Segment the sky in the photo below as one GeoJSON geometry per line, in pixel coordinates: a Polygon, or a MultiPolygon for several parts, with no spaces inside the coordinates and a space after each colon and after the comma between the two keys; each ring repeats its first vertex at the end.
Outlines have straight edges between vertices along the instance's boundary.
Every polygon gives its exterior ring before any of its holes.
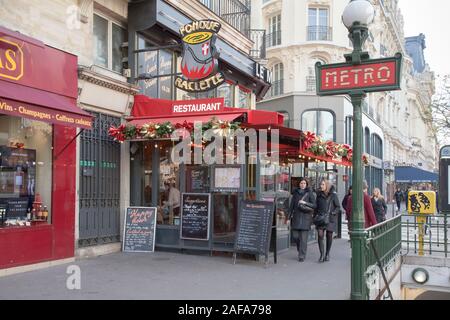
{"type": "Polygon", "coordinates": [[[421,33],[425,34],[426,38],[426,42],[425,57],[432,70],[437,74],[450,74],[450,0],[400,0],[399,5],[405,21],[405,36],[415,36],[421,33]]]}

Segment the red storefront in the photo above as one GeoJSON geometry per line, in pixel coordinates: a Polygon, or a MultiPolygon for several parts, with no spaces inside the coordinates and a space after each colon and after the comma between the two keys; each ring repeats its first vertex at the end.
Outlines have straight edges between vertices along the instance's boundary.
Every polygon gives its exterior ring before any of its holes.
{"type": "Polygon", "coordinates": [[[76,142],[77,128],[90,129],[92,117],[77,106],[77,57],[45,45],[39,41],[0,26],[0,269],[8,268],[48,261],[70,258],[74,256],[76,169],[76,142]]]}

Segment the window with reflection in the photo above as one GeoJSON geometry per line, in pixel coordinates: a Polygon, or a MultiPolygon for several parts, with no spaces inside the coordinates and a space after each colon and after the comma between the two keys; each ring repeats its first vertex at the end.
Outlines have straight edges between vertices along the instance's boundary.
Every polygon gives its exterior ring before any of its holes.
{"type": "Polygon", "coordinates": [[[52,156],[53,126],[43,122],[8,116],[0,115],[0,227],[27,227],[42,223],[46,224],[51,222],[52,200],[52,156]]]}
{"type": "Polygon", "coordinates": [[[318,110],[312,110],[308,111],[305,111],[302,116],[302,130],[316,133],[318,135],[322,136],[323,139],[333,141],[335,140],[335,119],[334,115],[330,111],[318,110]]]}
{"type": "Polygon", "coordinates": [[[225,102],[225,106],[229,107],[233,107],[234,105],[234,86],[228,83],[224,83],[217,88],[217,97],[223,97],[225,102]]]}
{"type": "Polygon", "coordinates": [[[238,102],[236,106],[236,107],[246,109],[250,109],[251,107],[251,92],[247,89],[238,86],[238,102]]]}

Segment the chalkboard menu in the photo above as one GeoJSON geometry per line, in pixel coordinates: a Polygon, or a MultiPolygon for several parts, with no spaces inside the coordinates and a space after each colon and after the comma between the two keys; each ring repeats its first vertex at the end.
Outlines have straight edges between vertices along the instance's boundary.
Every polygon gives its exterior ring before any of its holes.
{"type": "Polygon", "coordinates": [[[194,167],[187,167],[187,188],[188,192],[196,193],[207,192],[209,191],[209,168],[205,166],[198,166],[194,167]]]}
{"type": "Polygon", "coordinates": [[[155,245],[156,213],[157,208],[139,207],[129,207],[126,212],[124,225],[123,248],[123,252],[153,252],[155,245]]]}
{"type": "Polygon", "coordinates": [[[181,211],[181,239],[192,240],[198,240],[209,241],[210,202],[210,194],[203,194],[186,193],[182,194],[181,211]]]}
{"type": "Polygon", "coordinates": [[[253,201],[241,201],[240,213],[235,243],[235,252],[240,252],[252,254],[268,255],[272,225],[273,225],[274,204],[273,202],[253,201]]]}

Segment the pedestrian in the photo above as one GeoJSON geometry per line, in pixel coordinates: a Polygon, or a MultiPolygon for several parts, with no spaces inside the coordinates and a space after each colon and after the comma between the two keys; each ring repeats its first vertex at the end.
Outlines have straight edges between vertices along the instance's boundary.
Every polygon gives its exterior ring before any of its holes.
{"type": "Polygon", "coordinates": [[[291,202],[290,210],[291,228],[293,231],[293,237],[297,245],[298,257],[299,262],[304,262],[306,257],[308,236],[313,222],[313,217],[316,207],[316,194],[309,186],[309,181],[305,178],[300,178],[299,188],[294,190],[291,202]]]}
{"type": "Polygon", "coordinates": [[[323,180],[320,185],[320,188],[317,193],[317,206],[316,213],[314,217],[314,222],[316,226],[318,237],[318,242],[320,254],[319,262],[321,263],[330,260],[330,252],[333,240],[333,233],[336,232],[336,219],[341,210],[339,200],[334,187],[329,180],[323,180]],[[326,234],[326,251],[324,256],[324,244],[325,232],[326,234]]]}
{"type": "Polygon", "coordinates": [[[348,192],[344,198],[342,202],[342,207],[345,211],[346,219],[347,219],[348,227],[349,236],[350,236],[351,226],[351,219],[349,219],[349,216],[347,212],[347,205],[348,199],[352,194],[352,187],[350,186],[348,190],[348,192]]]}
{"type": "Polygon", "coordinates": [[[380,223],[386,221],[387,204],[386,203],[384,197],[383,197],[379,188],[375,188],[373,192],[373,195],[371,201],[377,222],[380,223]]]}
{"type": "MultiPolygon", "coordinates": [[[[365,227],[366,229],[371,227],[377,224],[377,222],[372,205],[370,196],[368,194],[368,186],[367,181],[363,181],[363,199],[364,209],[365,223],[365,227]]],[[[352,212],[353,208],[352,197],[354,193],[353,191],[352,196],[351,195],[348,199],[347,204],[347,209],[350,221],[352,218],[352,212]]]]}
{"type": "Polygon", "coordinates": [[[397,212],[400,212],[401,210],[401,202],[402,202],[404,197],[403,193],[400,188],[397,188],[397,190],[394,195],[395,200],[397,205],[397,212]]]}

